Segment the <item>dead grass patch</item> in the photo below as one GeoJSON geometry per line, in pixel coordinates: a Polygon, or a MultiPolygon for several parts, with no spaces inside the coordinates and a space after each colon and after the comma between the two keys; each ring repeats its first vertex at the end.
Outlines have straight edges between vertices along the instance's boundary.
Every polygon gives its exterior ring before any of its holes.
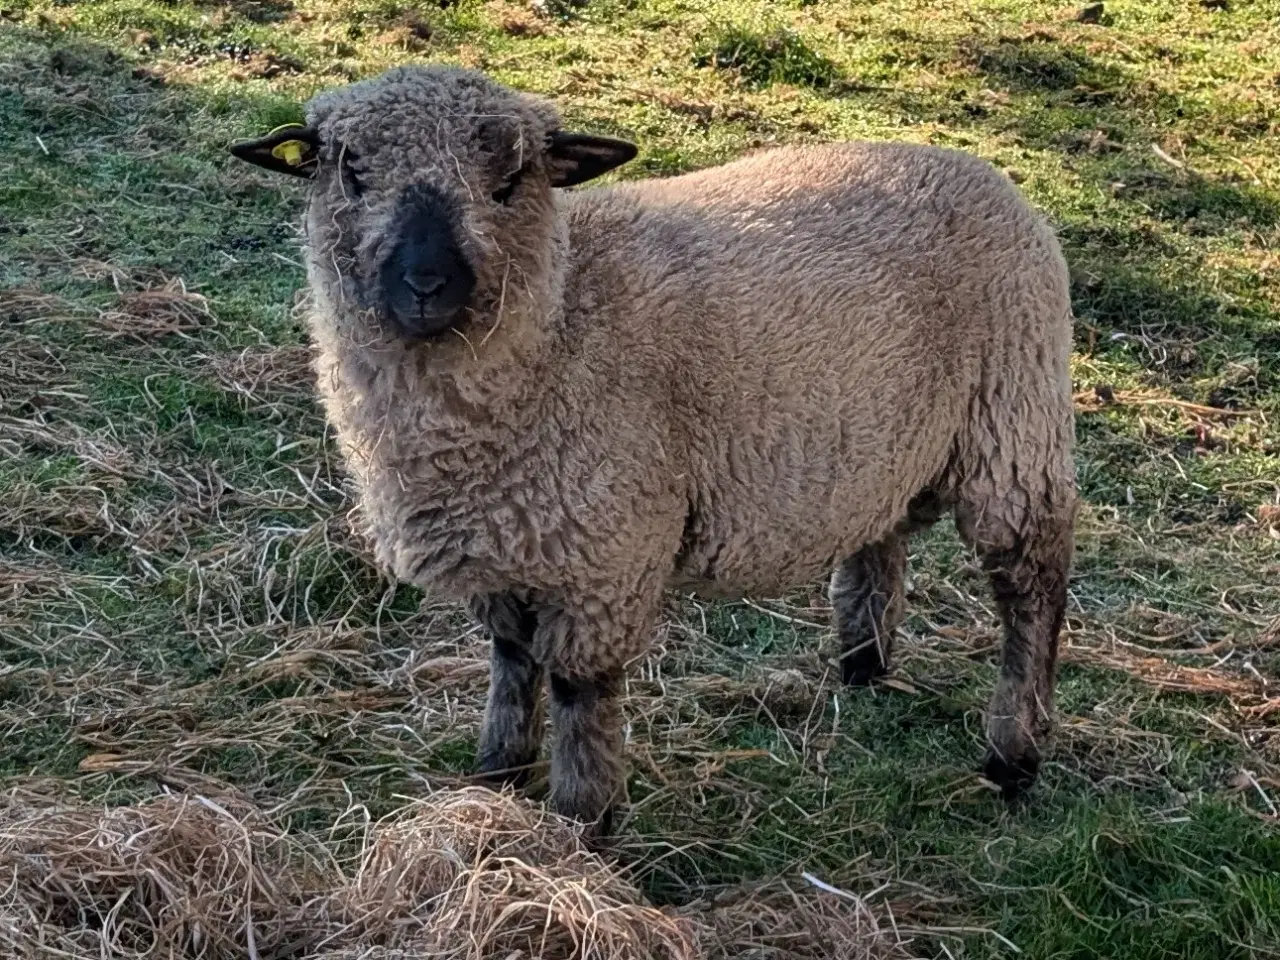
{"type": "Polygon", "coordinates": [[[133,535],[113,516],[109,502],[97,489],[83,486],[64,486],[42,489],[30,484],[18,484],[7,489],[4,505],[0,505],[0,531],[8,532],[21,541],[27,541],[31,536],[46,533],[68,538],[77,537],[131,539],[133,535]]]}
{"type": "Polygon", "coordinates": [[[9,880],[0,898],[0,939],[18,956],[63,955],[68,957],[145,956],[224,958],[255,956],[289,942],[306,899],[299,878],[307,875],[294,866],[298,851],[251,809],[231,811],[215,801],[195,796],[160,797],[139,805],[102,810],[76,802],[50,802],[14,790],[0,815],[0,872],[9,880]]]}
{"type": "Polygon", "coordinates": [[[132,450],[110,433],[90,431],[73,422],[67,422],[59,418],[50,424],[42,417],[22,418],[0,418],[0,441],[9,440],[19,444],[27,450],[40,455],[70,455],[75,457],[86,474],[92,475],[97,486],[119,486],[122,481],[141,479],[147,476],[147,472],[132,450]]]}
{"type": "Polygon", "coordinates": [[[1134,406],[1161,407],[1175,409],[1195,418],[1236,418],[1257,416],[1260,411],[1210,406],[1165,396],[1153,392],[1117,390],[1101,384],[1092,389],[1076,393],[1073,397],[1076,411],[1091,412],[1113,407],[1134,406]]]}
{"type": "Polygon", "coordinates": [[[210,367],[216,381],[222,389],[238,394],[255,403],[265,403],[275,396],[290,394],[310,394],[314,377],[311,361],[313,351],[307,346],[288,346],[263,349],[250,349],[213,358],[210,367]]]}
{"type": "Polygon", "coordinates": [[[1161,774],[1173,760],[1174,740],[1167,735],[1137,728],[1120,717],[1093,718],[1061,716],[1055,735],[1054,758],[1060,761],[1070,757],[1075,761],[1080,772],[1099,785],[1121,785],[1130,788],[1163,789],[1168,785],[1161,774]]]}
{"type": "MultiPolygon", "coordinates": [[[[129,548],[136,562],[152,578],[160,577],[153,564],[161,552],[185,549],[187,533],[193,523],[200,524],[205,519],[184,503],[166,505],[122,503],[120,497],[130,481],[144,476],[125,450],[81,448],[77,453],[88,468],[82,482],[48,486],[25,482],[11,483],[0,506],[0,531],[28,545],[50,535],[78,548],[110,549],[129,548]]],[[[4,425],[0,424],[0,441],[5,435],[4,425]]]]}
{"type": "Polygon", "coordinates": [[[42,338],[20,335],[0,340],[0,442],[11,439],[14,431],[21,431],[26,423],[39,424],[51,409],[78,410],[84,408],[86,396],[80,389],[75,376],[57,350],[42,338]]]}
{"type": "Polygon", "coordinates": [[[259,51],[249,54],[242,64],[231,71],[230,76],[236,80],[259,79],[272,79],[286,75],[296,75],[305,71],[305,64],[296,58],[272,52],[263,52],[259,51]]]}
{"type": "Polygon", "coordinates": [[[186,335],[211,326],[216,322],[206,297],[188,290],[182,278],[169,278],[160,286],[120,292],[114,307],[99,314],[98,324],[111,338],[125,338],[145,342],[171,335],[186,335]]]}
{"type": "Polygon", "coordinates": [[[1116,650],[1103,650],[1096,648],[1069,647],[1063,651],[1063,661],[1102,666],[1125,673],[1157,689],[1186,693],[1226,696],[1239,706],[1258,706],[1274,701],[1272,684],[1260,674],[1249,676],[1235,674],[1213,667],[1201,667],[1179,664],[1160,657],[1143,657],[1116,650]]]}
{"type": "Polygon", "coordinates": [[[0,291],[0,323],[17,324],[40,320],[48,320],[74,318],[82,314],[82,309],[61,297],[30,287],[16,287],[6,290],[0,291]]]}
{"type": "Polygon", "coordinates": [[[546,32],[546,23],[536,14],[532,5],[520,5],[504,2],[487,4],[489,15],[502,31],[510,36],[517,37],[523,36],[532,37],[540,36],[546,32]]]}
{"type": "Polygon", "coordinates": [[[100,960],[105,956],[161,956],[178,960],[223,960],[290,956],[315,960],[377,957],[422,960],[726,960],[730,958],[856,960],[906,956],[900,937],[881,929],[878,915],[860,898],[812,879],[810,887],[752,887],[676,909],[648,905],[623,868],[586,848],[579,827],[515,797],[478,788],[437,792],[366,828],[359,855],[351,858],[282,830],[261,810],[235,799],[184,793],[106,809],[34,788],[14,787],[0,804],[0,872],[9,879],[0,895],[0,942],[17,957],[58,956],[68,960],[100,960]]]}
{"type": "MultiPolygon", "coordinates": [[[[862,896],[828,885],[815,877],[805,875],[803,883],[777,881],[733,889],[710,901],[701,901],[680,909],[680,913],[698,922],[699,945],[706,960],[871,960],[907,956],[905,945],[882,930],[885,914],[893,915],[887,906],[873,910],[862,896]]],[[[911,936],[915,932],[895,923],[899,936],[911,936]]]]}
{"type": "Polygon", "coordinates": [[[424,39],[414,30],[408,26],[397,26],[384,31],[373,38],[371,43],[376,46],[401,50],[408,53],[420,53],[428,48],[430,41],[424,39]]]}
{"type": "Polygon", "coordinates": [[[454,960],[527,956],[558,958],[596,957],[623,960],[694,960],[692,927],[644,902],[638,891],[615,866],[583,847],[580,829],[526,802],[478,788],[470,788],[421,801],[372,830],[354,881],[337,894],[343,916],[350,918],[350,931],[381,946],[409,947],[416,956],[454,960]]]}
{"type": "Polygon", "coordinates": [[[167,283],[171,278],[156,267],[140,266],[128,267],[112,262],[90,257],[75,257],[67,265],[71,277],[96,283],[108,281],[117,293],[160,287],[167,283]]]}

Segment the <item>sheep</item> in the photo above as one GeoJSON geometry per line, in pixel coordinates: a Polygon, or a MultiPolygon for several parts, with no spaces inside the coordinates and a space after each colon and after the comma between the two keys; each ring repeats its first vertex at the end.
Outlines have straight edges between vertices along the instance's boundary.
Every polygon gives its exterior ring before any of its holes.
{"type": "Polygon", "coordinates": [[[620,698],[628,665],[645,653],[667,588],[716,597],[774,594],[828,576],[844,681],[863,685],[886,672],[892,638],[903,617],[908,537],[950,512],[988,571],[1005,631],[999,678],[987,713],[985,775],[1013,799],[1034,781],[1052,726],[1056,651],[1065,609],[1076,505],[1070,375],[1071,314],[1066,266],[1053,232],[993,166],[960,152],[903,143],[852,143],[774,148],[691,174],[566,192],[635,158],[631,143],[565,131],[553,105],[465,69],[408,65],[313,98],[304,123],[231,148],[240,159],[308,179],[307,264],[319,392],[359,492],[360,511],[379,564],[435,596],[465,601],[491,637],[491,679],[476,756],[479,775],[517,784],[538,756],[543,729],[542,686],[549,686],[551,806],[604,837],[624,790],[620,698]]]}

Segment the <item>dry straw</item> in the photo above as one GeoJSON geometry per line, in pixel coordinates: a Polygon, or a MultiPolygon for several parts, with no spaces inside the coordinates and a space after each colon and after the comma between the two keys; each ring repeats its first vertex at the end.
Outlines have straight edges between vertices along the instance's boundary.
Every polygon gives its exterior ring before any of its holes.
{"type": "Polygon", "coordinates": [[[516,957],[694,960],[692,926],[645,904],[638,890],[614,866],[584,848],[579,829],[529,803],[478,787],[443,791],[396,814],[372,830],[355,878],[337,893],[338,913],[350,919],[350,931],[361,941],[397,948],[412,947],[411,955],[436,960],[504,960],[516,957]]]}
{"type": "Polygon", "coordinates": [[[288,939],[303,897],[299,854],[253,810],[230,810],[214,801],[192,796],[163,796],[138,805],[103,809],[14,792],[0,818],[0,946],[7,956],[38,958],[219,958],[261,957],[288,939]]]}
{"type": "Polygon", "coordinates": [[[97,323],[110,336],[146,341],[173,334],[190,334],[213,324],[214,319],[204,296],[188,290],[181,278],[171,278],[156,288],[122,291],[113,309],[101,311],[97,323]]]}
{"type": "Polygon", "coordinates": [[[758,888],[676,909],[650,906],[623,869],[584,847],[579,829],[524,800],[478,788],[438,792],[367,828],[360,853],[345,866],[314,840],[289,835],[249,805],[185,794],[106,809],[20,787],[7,797],[0,814],[0,955],[27,960],[232,960],[730,960],[863,960],[904,956],[896,939],[882,933],[871,910],[854,896],[814,889],[758,888]]]}

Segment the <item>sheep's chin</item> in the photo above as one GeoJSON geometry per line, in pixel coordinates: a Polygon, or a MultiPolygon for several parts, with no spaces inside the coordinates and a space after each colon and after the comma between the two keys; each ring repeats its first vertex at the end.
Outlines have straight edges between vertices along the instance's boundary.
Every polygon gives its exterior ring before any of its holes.
{"type": "Polygon", "coordinates": [[[393,313],[384,314],[381,325],[386,333],[393,338],[411,344],[431,344],[456,334],[466,321],[466,312],[464,308],[425,317],[405,318],[393,313]]]}

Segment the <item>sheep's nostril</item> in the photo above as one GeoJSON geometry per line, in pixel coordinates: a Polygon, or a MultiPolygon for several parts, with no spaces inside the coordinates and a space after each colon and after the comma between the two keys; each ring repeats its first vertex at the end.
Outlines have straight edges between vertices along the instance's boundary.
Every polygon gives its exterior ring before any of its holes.
{"type": "Polygon", "coordinates": [[[447,284],[446,278],[432,273],[404,273],[403,282],[415,295],[421,301],[427,301],[435,298],[443,291],[447,284]]]}

